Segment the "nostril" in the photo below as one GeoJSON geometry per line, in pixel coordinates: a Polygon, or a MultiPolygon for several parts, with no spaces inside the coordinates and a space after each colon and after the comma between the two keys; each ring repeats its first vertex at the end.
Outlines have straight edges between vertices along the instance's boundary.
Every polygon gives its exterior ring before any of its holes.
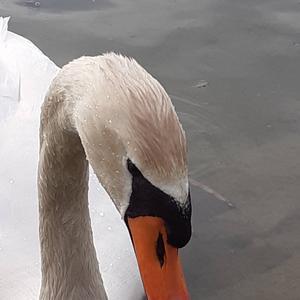
{"type": "Polygon", "coordinates": [[[165,259],[165,248],[163,238],[161,233],[160,232],[157,240],[156,248],[156,252],[158,259],[160,263],[161,268],[163,267],[165,259]]]}

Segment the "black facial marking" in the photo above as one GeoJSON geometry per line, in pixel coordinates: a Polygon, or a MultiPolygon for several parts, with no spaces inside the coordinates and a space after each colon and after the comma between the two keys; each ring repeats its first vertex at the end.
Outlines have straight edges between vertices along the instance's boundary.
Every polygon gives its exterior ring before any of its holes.
{"type": "Polygon", "coordinates": [[[191,235],[191,208],[190,193],[184,205],[180,205],[169,195],[165,193],[153,185],[146,179],[135,165],[128,159],[127,162],[128,171],[132,174],[132,191],[129,205],[125,214],[125,222],[128,217],[133,218],[141,216],[150,216],[162,218],[165,222],[167,234],[167,240],[169,244],[177,248],[185,246],[190,239],[191,235]]]}
{"type": "Polygon", "coordinates": [[[157,240],[156,248],[156,252],[158,259],[160,263],[161,268],[163,267],[165,259],[165,248],[163,238],[161,233],[160,232],[157,240]]]}

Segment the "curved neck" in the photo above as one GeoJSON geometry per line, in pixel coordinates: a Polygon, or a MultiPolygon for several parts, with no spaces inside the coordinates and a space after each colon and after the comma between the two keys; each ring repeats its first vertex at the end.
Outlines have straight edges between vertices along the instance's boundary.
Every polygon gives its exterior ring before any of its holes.
{"type": "Polygon", "coordinates": [[[39,201],[40,241],[42,265],[42,281],[40,299],[102,299],[107,299],[101,277],[93,241],[91,225],[88,207],[88,163],[78,135],[62,129],[57,122],[57,118],[53,117],[51,121],[43,122],[42,116],[41,127],[41,139],[38,181],[39,201]]]}

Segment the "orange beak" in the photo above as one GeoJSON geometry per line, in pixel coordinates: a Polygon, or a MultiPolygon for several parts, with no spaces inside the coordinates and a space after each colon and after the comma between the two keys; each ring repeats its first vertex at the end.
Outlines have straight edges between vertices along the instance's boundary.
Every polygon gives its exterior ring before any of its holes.
{"type": "Polygon", "coordinates": [[[127,222],[131,235],[143,283],[148,300],[186,300],[190,299],[188,293],[177,249],[168,244],[167,239],[167,235],[164,222],[160,217],[154,217],[142,216],[140,217],[132,218],[128,217],[127,222]]]}

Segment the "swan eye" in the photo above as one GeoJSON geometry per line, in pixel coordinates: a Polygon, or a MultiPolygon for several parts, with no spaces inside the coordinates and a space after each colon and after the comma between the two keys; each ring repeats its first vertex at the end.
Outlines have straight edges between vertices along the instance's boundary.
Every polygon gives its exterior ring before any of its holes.
{"type": "Polygon", "coordinates": [[[127,167],[129,171],[133,176],[137,176],[141,175],[141,173],[137,167],[135,165],[130,159],[127,159],[127,167]]]}
{"type": "Polygon", "coordinates": [[[165,248],[163,238],[161,233],[160,232],[157,240],[156,248],[156,252],[158,259],[160,263],[161,268],[163,267],[165,259],[165,248]]]}

